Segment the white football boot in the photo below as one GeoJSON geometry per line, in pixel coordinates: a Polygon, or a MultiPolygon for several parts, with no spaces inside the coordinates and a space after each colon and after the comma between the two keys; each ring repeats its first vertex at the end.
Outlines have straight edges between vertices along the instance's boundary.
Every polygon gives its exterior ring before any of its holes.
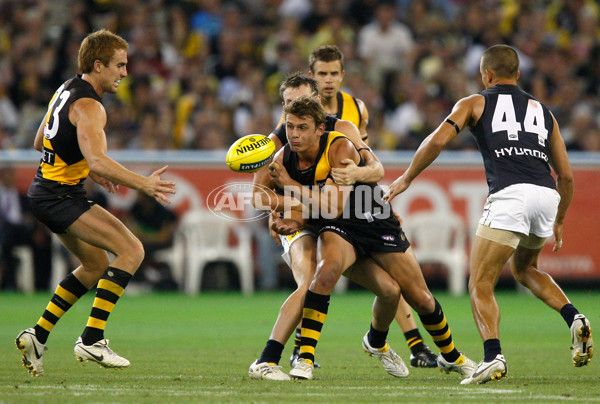
{"type": "Polygon", "coordinates": [[[499,380],[507,376],[507,366],[505,358],[502,354],[498,354],[491,362],[486,362],[484,361],[480,362],[475,371],[471,376],[461,381],[461,384],[473,384],[477,383],[482,384],[492,380],[499,380]]]}
{"type": "Polygon", "coordinates": [[[257,363],[257,360],[250,365],[249,370],[249,374],[250,378],[254,379],[267,380],[276,380],[280,381],[287,380],[291,380],[288,375],[281,371],[281,366],[272,364],[265,362],[261,363],[257,363]]]}
{"type": "Polygon", "coordinates": [[[312,361],[308,360],[304,358],[299,358],[297,362],[295,367],[291,370],[289,374],[292,379],[301,379],[310,380],[314,378],[312,373],[314,369],[314,365],[313,365],[312,361]]]}
{"type": "Polygon", "coordinates": [[[386,341],[385,345],[381,348],[375,348],[370,345],[368,339],[368,331],[363,338],[362,345],[365,352],[370,356],[374,356],[378,358],[387,372],[391,375],[397,377],[406,377],[409,375],[409,371],[401,357],[399,357],[386,341]]]}
{"type": "Polygon", "coordinates": [[[19,333],[15,340],[16,345],[23,355],[22,362],[24,366],[32,376],[43,376],[44,373],[43,368],[43,357],[44,353],[47,349],[46,345],[39,342],[36,336],[34,328],[29,328],[19,333]]]}
{"type": "Polygon", "coordinates": [[[79,337],[74,347],[74,351],[76,359],[82,362],[89,361],[97,362],[101,366],[107,368],[127,368],[131,363],[126,359],[118,355],[108,347],[109,340],[103,339],[89,346],[83,344],[81,337],[79,337]]]}
{"type": "Polygon", "coordinates": [[[593,342],[590,323],[585,316],[577,313],[571,326],[572,345],[571,347],[573,363],[575,367],[579,367],[586,366],[590,361],[593,355],[593,342]]]}
{"type": "Polygon", "coordinates": [[[454,362],[449,362],[442,357],[441,353],[438,357],[437,361],[439,370],[448,374],[451,372],[457,372],[465,379],[469,378],[475,371],[477,367],[476,363],[461,353],[461,355],[464,359],[464,361],[461,365],[454,362]]]}

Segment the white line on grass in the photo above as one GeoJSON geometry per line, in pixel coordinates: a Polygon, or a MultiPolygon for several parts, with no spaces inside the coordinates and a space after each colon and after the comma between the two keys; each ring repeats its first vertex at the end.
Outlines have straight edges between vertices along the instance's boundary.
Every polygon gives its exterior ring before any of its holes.
{"type": "MultiPolygon", "coordinates": [[[[523,390],[513,389],[497,389],[480,386],[476,389],[471,387],[449,387],[441,386],[437,387],[397,386],[378,386],[376,391],[372,391],[373,397],[406,397],[406,391],[411,390],[410,397],[432,397],[432,391],[452,391],[457,399],[477,399],[484,395],[497,394],[504,395],[503,400],[519,401],[524,399],[523,390]],[[389,392],[380,392],[385,389],[389,392]]],[[[85,385],[19,385],[19,391],[8,392],[8,396],[16,396],[24,393],[37,396],[45,394],[42,390],[59,390],[68,391],[70,395],[83,396],[90,396],[96,394],[101,390],[104,394],[139,397],[141,392],[127,388],[108,387],[103,385],[87,384],[85,385]]],[[[160,387],[155,387],[147,396],[153,396],[165,394],[182,397],[248,395],[252,393],[245,391],[235,391],[230,388],[218,386],[203,386],[196,389],[185,388],[185,390],[160,387]]],[[[527,400],[562,401],[571,401],[580,400],[580,398],[557,395],[538,395],[528,394],[527,400]]],[[[322,390],[324,386],[315,384],[311,385],[305,385],[307,392],[298,393],[299,396],[322,397],[335,397],[336,393],[316,392],[311,390],[322,390]]],[[[372,386],[327,386],[328,390],[348,391],[357,390],[372,390],[372,386]]],[[[260,396],[281,396],[281,391],[274,392],[262,391],[260,396]]]]}

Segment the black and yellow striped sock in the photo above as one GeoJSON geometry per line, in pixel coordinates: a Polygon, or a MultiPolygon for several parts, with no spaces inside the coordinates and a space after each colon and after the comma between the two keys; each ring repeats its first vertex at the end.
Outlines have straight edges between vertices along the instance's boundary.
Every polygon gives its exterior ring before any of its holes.
{"type": "Polygon", "coordinates": [[[73,273],[69,273],[57,287],[54,294],[46,308],[43,314],[34,327],[38,341],[45,344],[52,329],[65,312],[69,310],[88,290],[75,276],[73,273]]]}
{"type": "Polygon", "coordinates": [[[453,362],[460,365],[460,364],[464,363],[464,357],[455,347],[452,339],[451,332],[446,320],[441,306],[437,300],[435,300],[435,308],[433,313],[419,316],[424,327],[432,337],[433,341],[439,349],[444,359],[449,362],[453,362]]]}
{"type": "Polygon", "coordinates": [[[314,364],[314,355],[316,346],[318,342],[323,325],[326,319],[330,299],[330,295],[321,295],[308,290],[305,299],[303,312],[301,336],[300,357],[310,361],[314,364]]]}
{"type": "Polygon", "coordinates": [[[405,339],[406,337],[407,344],[412,354],[416,354],[422,351],[424,347],[423,339],[417,327],[414,329],[404,333],[405,339]]]}
{"type": "Polygon", "coordinates": [[[84,345],[91,345],[98,341],[104,339],[104,331],[106,324],[108,318],[120,296],[123,294],[124,290],[132,276],[131,273],[109,266],[99,281],[97,286],[96,295],[88,322],[84,331],[81,337],[84,345]]]}
{"type": "Polygon", "coordinates": [[[301,328],[296,328],[296,330],[294,342],[294,353],[298,353],[300,348],[301,340],[301,328]]]}

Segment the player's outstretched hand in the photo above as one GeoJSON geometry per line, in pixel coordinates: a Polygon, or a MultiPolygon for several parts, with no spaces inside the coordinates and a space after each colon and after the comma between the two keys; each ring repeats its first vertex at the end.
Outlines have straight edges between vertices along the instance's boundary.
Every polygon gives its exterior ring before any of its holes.
{"type": "Polygon", "coordinates": [[[274,240],[278,246],[281,246],[281,241],[280,241],[278,233],[273,229],[273,223],[275,219],[279,217],[279,213],[277,211],[273,210],[269,215],[268,224],[270,235],[274,240]]]}
{"type": "Polygon", "coordinates": [[[352,185],[356,183],[358,178],[357,171],[359,168],[352,159],[347,158],[340,161],[345,167],[333,167],[331,170],[332,177],[335,182],[340,185],[352,185]]]}
{"type": "Polygon", "coordinates": [[[289,235],[295,233],[300,228],[299,223],[291,219],[283,219],[277,214],[272,215],[271,230],[278,234],[285,235],[289,235]]]}
{"type": "Polygon", "coordinates": [[[394,197],[403,192],[409,187],[410,183],[405,180],[404,176],[400,176],[391,184],[386,192],[383,197],[383,200],[389,203],[394,197]]]}
{"type": "Polygon", "coordinates": [[[174,188],[176,182],[161,179],[160,176],[162,174],[167,170],[168,166],[165,166],[155,171],[148,177],[148,181],[147,188],[143,190],[146,194],[154,198],[159,203],[164,206],[171,203],[170,199],[164,194],[175,194],[176,192],[174,188]]]}
{"type": "Polygon", "coordinates": [[[562,246],[563,242],[562,240],[563,228],[563,224],[559,224],[555,222],[553,226],[553,230],[555,242],[554,244],[553,251],[554,252],[558,251],[562,246]]]}

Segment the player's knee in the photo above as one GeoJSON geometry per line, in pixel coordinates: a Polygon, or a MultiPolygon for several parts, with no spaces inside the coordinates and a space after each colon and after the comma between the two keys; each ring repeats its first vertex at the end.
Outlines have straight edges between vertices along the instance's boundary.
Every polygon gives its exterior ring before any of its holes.
{"type": "Polygon", "coordinates": [[[468,288],[469,292],[472,298],[476,298],[479,296],[489,296],[493,295],[494,285],[489,282],[480,280],[475,280],[471,278],[469,279],[468,288]]]}
{"type": "Polygon", "coordinates": [[[422,315],[425,314],[431,314],[435,309],[435,299],[432,294],[428,291],[420,291],[414,295],[413,299],[409,299],[406,295],[405,298],[409,302],[411,307],[418,313],[422,315]]]}
{"type": "Polygon", "coordinates": [[[394,281],[390,281],[381,286],[381,291],[378,295],[378,297],[387,301],[394,302],[399,302],[401,294],[401,290],[398,284],[394,281]]]}
{"type": "Polygon", "coordinates": [[[129,264],[130,268],[134,268],[137,269],[141,264],[145,256],[145,253],[143,245],[141,241],[135,237],[132,237],[129,241],[121,253],[119,254],[122,259],[126,260],[129,264]]]}
{"type": "Polygon", "coordinates": [[[144,247],[141,241],[136,238],[133,249],[132,250],[133,260],[134,258],[137,264],[136,267],[137,267],[141,264],[145,257],[145,252],[144,247]]]}
{"type": "Polygon", "coordinates": [[[302,281],[298,282],[296,291],[305,294],[307,290],[308,290],[311,283],[312,279],[303,279],[302,281]]]}
{"type": "Polygon", "coordinates": [[[299,290],[303,290],[305,293],[308,289],[315,274],[316,263],[312,262],[302,262],[301,265],[296,264],[296,265],[292,267],[293,274],[299,290]]]}
{"type": "Polygon", "coordinates": [[[341,275],[341,267],[339,263],[331,261],[321,261],[318,266],[313,283],[317,290],[327,291],[331,292],[334,288],[341,275]]]}
{"type": "Polygon", "coordinates": [[[469,294],[473,294],[475,286],[475,281],[471,278],[470,277],[468,283],[467,287],[469,292],[469,294]]]}
{"type": "Polygon", "coordinates": [[[81,259],[82,270],[86,272],[91,274],[95,274],[99,277],[106,270],[109,265],[108,255],[106,253],[100,254],[92,259],[81,259]]]}
{"type": "Polygon", "coordinates": [[[511,271],[516,281],[526,286],[528,279],[533,276],[540,272],[535,265],[529,263],[529,265],[523,265],[519,262],[511,264],[511,271]]]}

